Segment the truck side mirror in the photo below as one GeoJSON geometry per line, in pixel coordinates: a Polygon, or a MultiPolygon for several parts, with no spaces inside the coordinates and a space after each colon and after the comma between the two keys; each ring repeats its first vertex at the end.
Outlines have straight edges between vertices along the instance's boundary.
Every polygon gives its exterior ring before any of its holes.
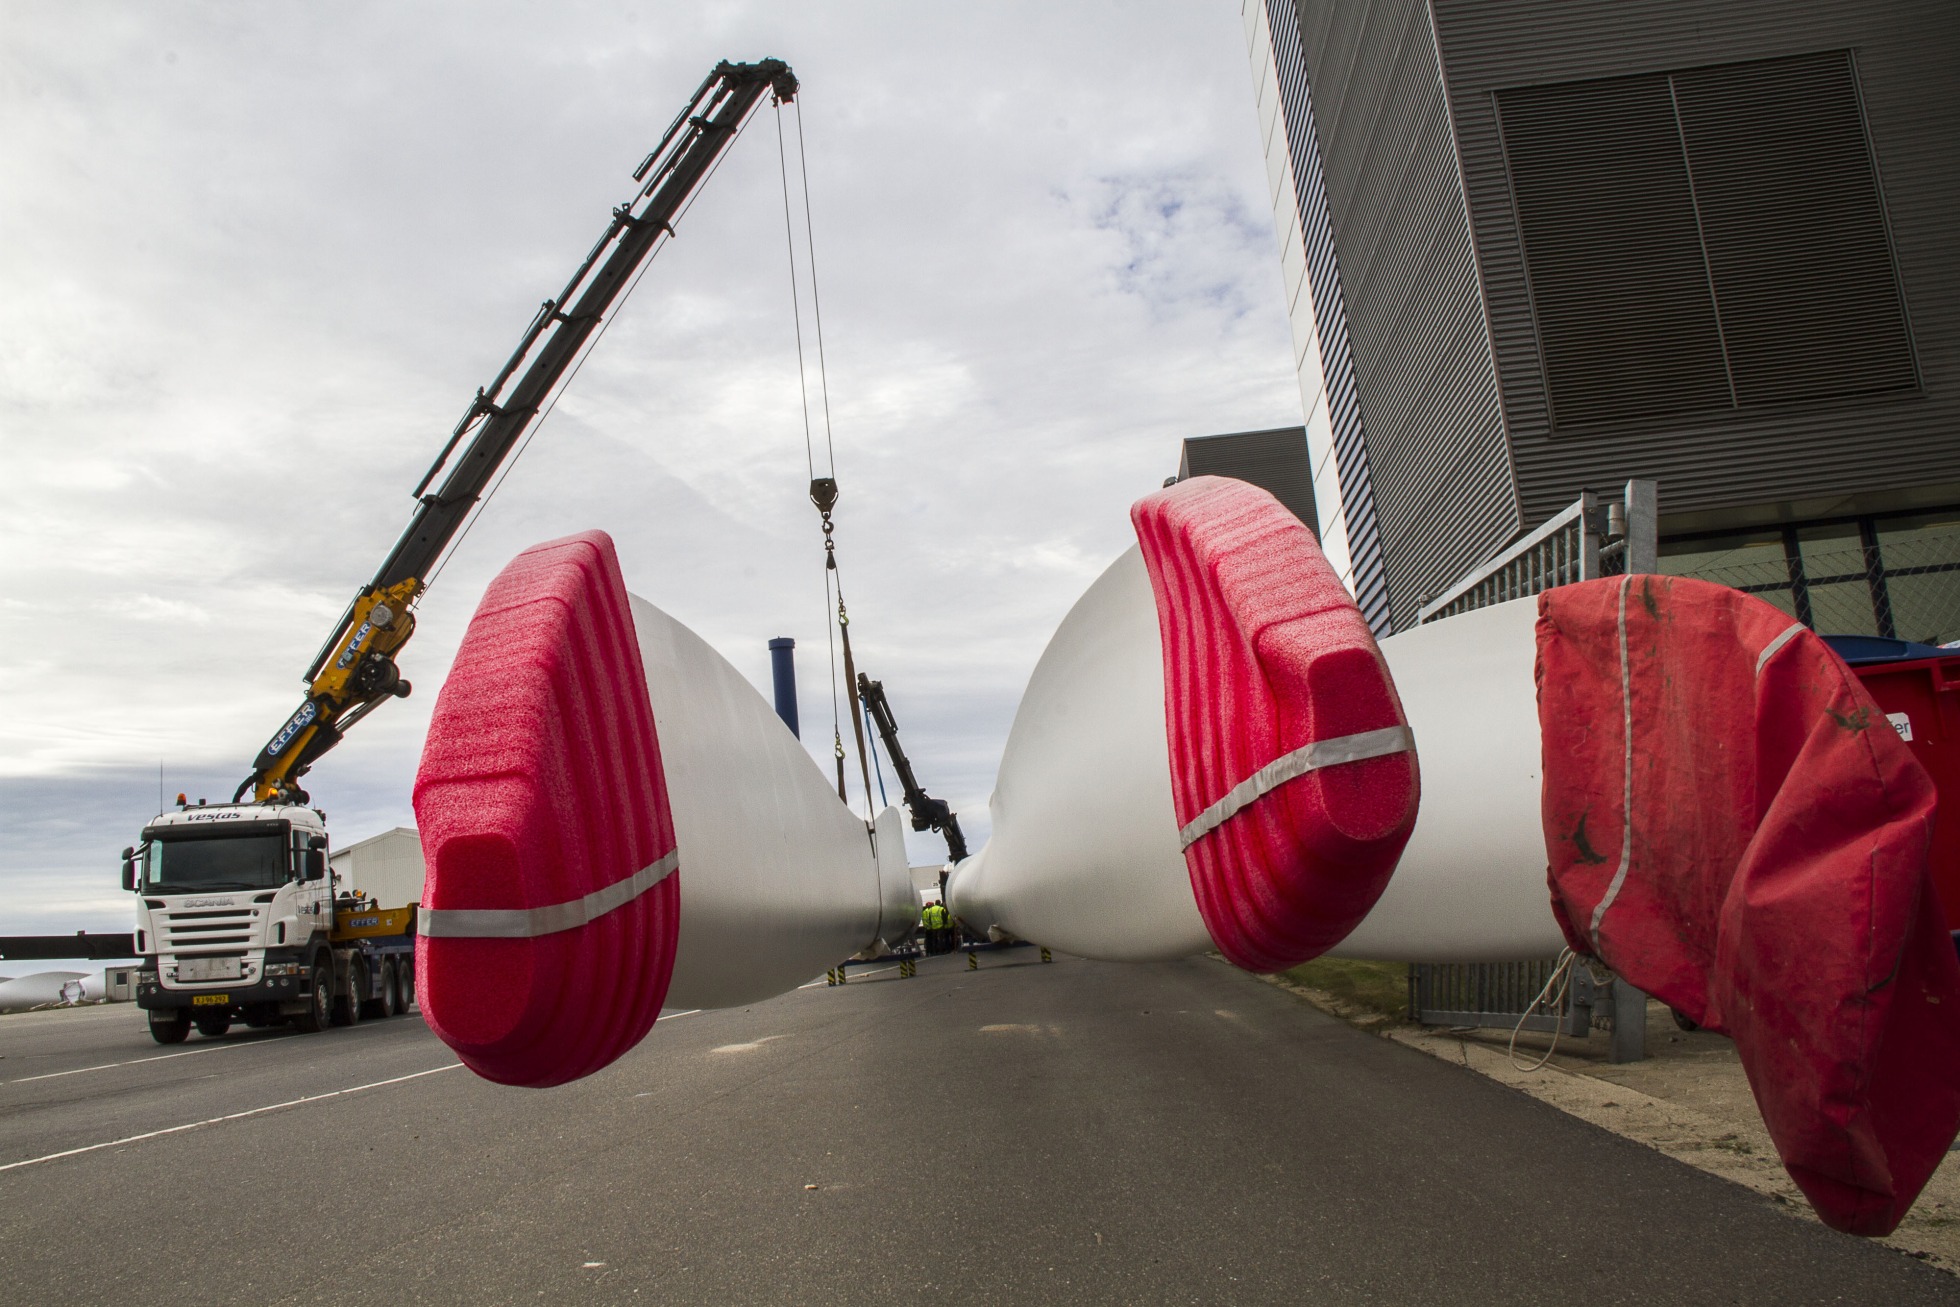
{"type": "Polygon", "coordinates": [[[122,873],[121,882],[123,890],[127,892],[134,892],[136,885],[136,875],[135,848],[126,846],[122,854],[122,873]]]}
{"type": "Polygon", "coordinates": [[[322,848],[309,848],[305,856],[305,879],[309,881],[326,878],[328,868],[326,854],[322,848]]]}

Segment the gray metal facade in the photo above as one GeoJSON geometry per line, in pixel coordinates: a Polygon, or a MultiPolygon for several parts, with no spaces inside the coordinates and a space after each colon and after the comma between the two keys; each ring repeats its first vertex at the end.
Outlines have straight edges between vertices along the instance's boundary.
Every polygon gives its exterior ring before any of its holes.
{"type": "Polygon", "coordinates": [[[1308,79],[1309,65],[1301,27],[1282,3],[1271,11],[1271,36],[1305,248],[1306,272],[1313,300],[1334,443],[1340,468],[1340,486],[1358,605],[1372,627],[1384,634],[1392,623],[1381,539],[1373,496],[1369,452],[1350,344],[1335,237],[1308,79]]]}
{"type": "Polygon", "coordinates": [[[1397,628],[1467,568],[1580,494],[1643,476],[1660,481],[1664,536],[1960,502],[1960,5],[1947,0],[1855,4],[1776,0],[1267,0],[1277,62],[1282,28],[1297,28],[1347,342],[1390,608],[1397,628]]]}
{"type": "MultiPolygon", "coordinates": [[[[1407,626],[1428,595],[1515,534],[1521,524],[1463,196],[1428,7],[1422,0],[1299,0],[1298,35],[1314,92],[1312,108],[1360,411],[1389,607],[1394,627],[1407,626]]],[[[1281,0],[1269,8],[1277,53],[1290,6],[1281,0]]],[[[1364,560],[1355,557],[1358,584],[1364,560]]]]}

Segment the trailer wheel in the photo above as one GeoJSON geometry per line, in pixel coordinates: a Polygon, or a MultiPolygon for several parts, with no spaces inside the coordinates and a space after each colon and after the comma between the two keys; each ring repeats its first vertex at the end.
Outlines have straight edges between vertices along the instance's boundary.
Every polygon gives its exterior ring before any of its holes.
{"type": "Polygon", "coordinates": [[[172,1009],[150,1009],[147,1014],[150,1034],[157,1043],[167,1045],[181,1043],[187,1039],[191,1026],[188,1009],[176,1008],[172,1009]]]}
{"type": "Polygon", "coordinates": [[[348,983],[346,992],[335,997],[332,1012],[332,1024],[350,1028],[360,1021],[365,1004],[361,997],[368,987],[368,980],[365,959],[357,954],[350,959],[348,967],[348,983]]]}
{"type": "Polygon", "coordinates": [[[332,997],[332,968],[323,960],[316,960],[310,972],[310,997],[306,1010],[292,1019],[296,1029],[304,1033],[318,1033],[326,1027],[330,1017],[332,997]]]}
{"type": "Polygon", "coordinates": [[[386,1019],[399,1015],[402,1010],[400,978],[401,962],[399,958],[392,957],[387,960],[383,979],[382,1014],[386,1019]]]}
{"type": "Polygon", "coordinates": [[[206,1038],[220,1038],[227,1034],[231,1025],[229,1015],[200,1016],[193,1019],[199,1034],[206,1038]]]}
{"type": "Polygon", "coordinates": [[[379,995],[363,1004],[363,1016],[370,1019],[388,1019],[396,1014],[396,973],[393,959],[385,957],[380,962],[379,995]]]}

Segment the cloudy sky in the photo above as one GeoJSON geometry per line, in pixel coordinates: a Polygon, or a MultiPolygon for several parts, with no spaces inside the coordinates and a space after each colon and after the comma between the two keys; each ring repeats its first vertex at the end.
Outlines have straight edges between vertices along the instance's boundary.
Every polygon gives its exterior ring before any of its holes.
{"type": "MultiPolygon", "coordinates": [[[[0,25],[0,541],[0,933],[130,928],[115,857],[166,794],[228,798],[264,741],[298,703],[309,658],[406,523],[412,488],[462,410],[631,192],[629,174],[716,60],[781,56],[799,73],[841,499],[837,526],[859,666],[884,681],[921,779],[953,803],[978,843],[999,751],[1026,676],[1063,612],[1130,539],[1126,506],[1174,470],[1182,437],[1300,422],[1238,0],[1000,3],[109,4],[21,0],[0,25]]],[[[767,638],[798,638],[805,740],[827,755],[830,718],[818,523],[808,500],[775,120],[767,108],[732,152],[425,602],[403,665],[418,692],[362,724],[307,780],[341,844],[412,820],[408,795],[427,714],[482,587],[521,548],[596,526],[617,538],[629,586],[695,628],[760,687],[768,684],[767,638]]],[[[944,856],[920,836],[915,861],[944,856]]]]}

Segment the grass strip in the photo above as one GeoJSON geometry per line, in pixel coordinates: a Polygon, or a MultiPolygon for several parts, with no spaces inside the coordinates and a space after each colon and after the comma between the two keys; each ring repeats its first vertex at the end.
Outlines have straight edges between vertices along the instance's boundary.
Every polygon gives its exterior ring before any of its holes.
{"type": "Polygon", "coordinates": [[[1326,993],[1339,1002],[1362,1012],[1377,1014],[1398,1022],[1408,1020],[1408,964],[1323,957],[1283,972],[1285,978],[1301,986],[1326,993]]]}

